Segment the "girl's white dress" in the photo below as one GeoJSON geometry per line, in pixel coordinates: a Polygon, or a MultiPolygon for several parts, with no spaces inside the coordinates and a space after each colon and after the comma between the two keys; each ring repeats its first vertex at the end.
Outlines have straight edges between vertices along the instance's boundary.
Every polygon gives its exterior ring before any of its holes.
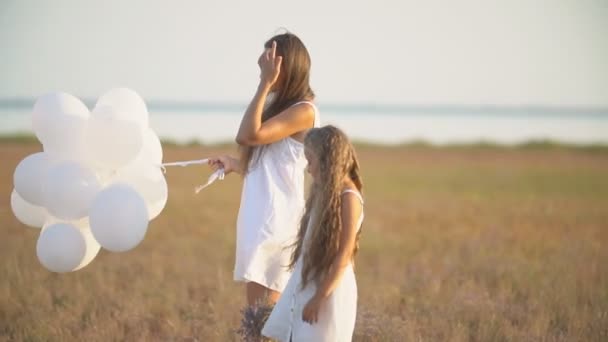
{"type": "MultiPolygon", "coordinates": [[[[294,242],[305,205],[304,194],[304,170],[307,164],[304,154],[304,145],[293,138],[289,137],[257,149],[252,158],[248,172],[244,178],[239,212],[237,222],[236,257],[234,272],[234,281],[254,282],[276,291],[282,292],[290,276],[287,266],[290,260],[292,249],[290,245],[294,242]]],[[[307,104],[312,106],[315,112],[314,127],[319,127],[319,113],[313,102],[303,101],[291,106],[307,104]]]]}
{"type": "MultiPolygon", "coordinates": [[[[345,270],[339,284],[331,294],[323,303],[320,309],[317,322],[312,325],[302,320],[303,309],[316,292],[316,284],[310,282],[305,288],[301,290],[301,274],[303,263],[301,254],[295,265],[293,274],[280,298],[269,317],[262,331],[264,336],[285,342],[291,341],[295,342],[308,341],[323,342],[334,342],[351,341],[355,325],[357,302],[357,287],[352,262],[345,270]]],[[[357,196],[363,206],[363,200],[360,194],[353,190],[345,190],[343,194],[347,192],[352,193],[357,196]]],[[[307,229],[304,241],[304,248],[307,245],[311,229],[307,229]]],[[[364,216],[362,211],[358,224],[358,230],[360,229],[364,216]]]]}

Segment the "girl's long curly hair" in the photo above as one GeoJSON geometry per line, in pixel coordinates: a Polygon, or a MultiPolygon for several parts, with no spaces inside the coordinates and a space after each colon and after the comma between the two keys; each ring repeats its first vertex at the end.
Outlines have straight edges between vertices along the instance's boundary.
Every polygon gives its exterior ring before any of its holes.
{"type": "MultiPolygon", "coordinates": [[[[308,51],[303,43],[295,34],[287,32],[273,36],[263,45],[266,49],[271,48],[273,40],[277,43],[276,52],[277,56],[282,56],[282,61],[280,73],[280,80],[282,80],[272,99],[262,113],[262,123],[277,115],[297,102],[304,100],[310,100],[314,99],[315,95],[310,85],[310,76],[311,60],[308,51]]],[[[257,149],[264,149],[265,146],[240,146],[240,159],[242,169],[247,172],[257,149]]]]}
{"type": "MultiPolygon", "coordinates": [[[[342,227],[341,212],[341,197],[343,189],[343,182],[346,176],[352,180],[359,192],[362,190],[363,185],[360,173],[358,160],[353,146],[345,134],[339,129],[331,125],[320,128],[314,128],[309,131],[305,139],[305,148],[310,149],[318,159],[319,171],[318,179],[313,182],[310,193],[302,219],[289,266],[293,269],[299,257],[303,254],[302,289],[311,281],[319,282],[322,276],[326,274],[334,261],[338,252],[342,227]],[[312,229],[310,239],[304,247],[304,239],[307,229],[312,229]]],[[[360,234],[360,229],[356,238],[356,245],[353,256],[357,253],[360,234]]]]}

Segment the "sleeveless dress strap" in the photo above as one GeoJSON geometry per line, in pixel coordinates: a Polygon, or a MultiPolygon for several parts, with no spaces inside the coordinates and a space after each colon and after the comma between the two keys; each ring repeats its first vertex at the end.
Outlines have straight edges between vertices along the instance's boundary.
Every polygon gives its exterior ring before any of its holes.
{"type": "MultiPolygon", "coordinates": [[[[360,193],[359,192],[352,189],[346,189],[340,194],[343,195],[346,193],[352,193],[358,198],[360,202],[362,207],[364,206],[364,202],[362,197],[360,193]]],[[[362,208],[358,221],[357,225],[358,227],[359,230],[363,222],[365,214],[363,208],[362,208]]]]}
{"type": "Polygon", "coordinates": [[[319,112],[316,106],[313,102],[304,100],[305,101],[301,101],[297,102],[290,106],[291,107],[301,104],[308,104],[313,107],[314,115],[313,127],[319,127],[320,125],[319,118],[319,112]]]}
{"type": "Polygon", "coordinates": [[[362,206],[364,203],[363,199],[361,195],[358,191],[356,191],[351,189],[347,189],[343,191],[341,195],[345,194],[346,193],[353,193],[359,200],[362,206]]]}

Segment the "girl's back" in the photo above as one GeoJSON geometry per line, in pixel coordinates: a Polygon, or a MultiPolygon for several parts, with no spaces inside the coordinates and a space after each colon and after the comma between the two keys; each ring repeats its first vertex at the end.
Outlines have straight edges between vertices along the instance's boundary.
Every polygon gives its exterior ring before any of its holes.
{"type": "MultiPolygon", "coordinates": [[[[357,288],[355,275],[352,263],[347,266],[338,285],[324,303],[319,312],[317,322],[313,324],[306,323],[301,318],[304,307],[317,291],[317,286],[313,281],[302,289],[301,276],[303,263],[301,255],[294,268],[294,272],[286,288],[267,321],[263,331],[263,335],[282,341],[310,341],[351,341],[355,323],[357,304],[357,288]]],[[[351,193],[358,198],[363,206],[363,200],[358,191],[347,189],[342,194],[351,193]]],[[[304,247],[309,242],[311,229],[307,229],[304,242],[304,247]]],[[[357,231],[361,226],[365,215],[361,211],[357,231]]]]}
{"type": "Polygon", "coordinates": [[[262,335],[282,341],[351,341],[354,329],[357,304],[357,288],[353,265],[353,258],[357,251],[359,234],[363,219],[363,201],[360,191],[362,187],[357,159],[352,146],[344,134],[332,125],[311,130],[305,139],[305,154],[308,161],[308,169],[313,179],[311,193],[306,205],[306,210],[300,224],[300,228],[290,264],[293,268],[293,273],[284,291],[268,319],[262,331],[262,335]]]}

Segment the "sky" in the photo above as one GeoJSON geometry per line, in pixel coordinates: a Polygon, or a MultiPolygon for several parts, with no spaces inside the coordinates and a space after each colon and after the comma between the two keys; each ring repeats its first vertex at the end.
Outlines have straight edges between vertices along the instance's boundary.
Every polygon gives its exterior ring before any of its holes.
{"type": "Polygon", "coordinates": [[[536,105],[608,107],[608,1],[603,0],[407,1],[319,1],[178,1],[66,1],[0,0],[0,98],[35,97],[50,91],[63,91],[93,99],[112,87],[129,86],[148,100],[229,102],[246,103],[253,94],[259,78],[257,59],[266,40],[285,29],[297,34],[306,44],[312,59],[311,83],[320,103],[356,104],[360,103],[454,105],[536,105]]]}

